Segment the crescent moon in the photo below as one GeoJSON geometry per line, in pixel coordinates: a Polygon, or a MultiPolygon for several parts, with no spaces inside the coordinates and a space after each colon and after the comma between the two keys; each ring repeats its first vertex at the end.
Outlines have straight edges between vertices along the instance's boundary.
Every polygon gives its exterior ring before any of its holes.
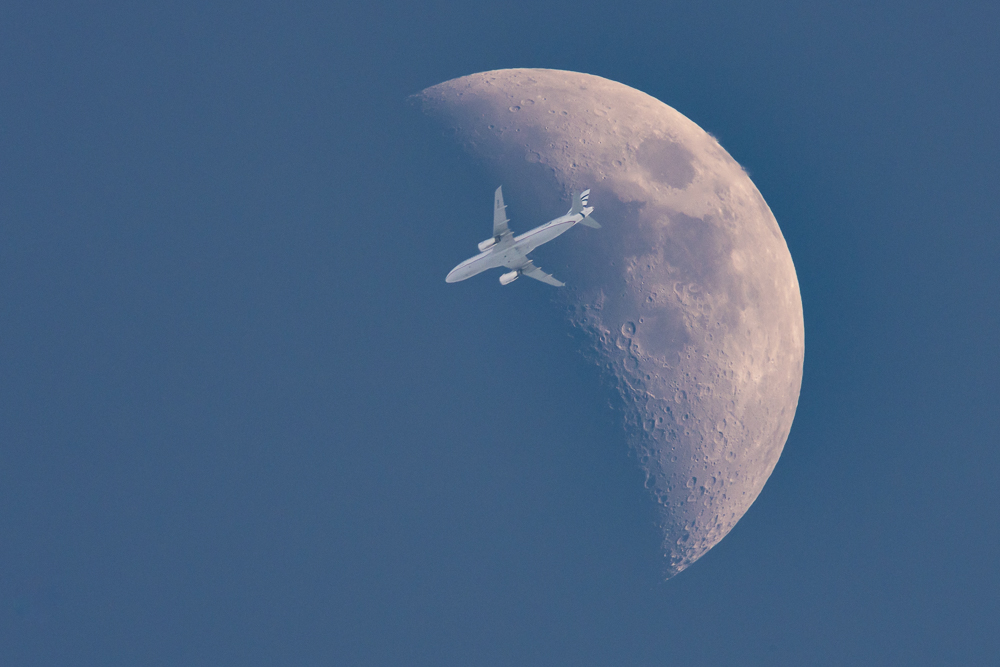
{"type": "Polygon", "coordinates": [[[414,96],[425,113],[441,122],[526,209],[560,212],[571,191],[592,188],[590,202],[604,229],[576,229],[545,248],[544,261],[537,262],[568,284],[555,297],[580,337],[584,356],[601,367],[608,383],[617,388],[628,441],[646,475],[646,485],[657,505],[668,579],[692,564],[727,534],[755,500],[776,465],[790,430],[800,391],[804,352],[802,300],[792,259],[775,217],[747,174],[711,135],[665,103],[623,84],[587,74],[543,69],[509,69],[474,74],[431,87],[414,96]]]}

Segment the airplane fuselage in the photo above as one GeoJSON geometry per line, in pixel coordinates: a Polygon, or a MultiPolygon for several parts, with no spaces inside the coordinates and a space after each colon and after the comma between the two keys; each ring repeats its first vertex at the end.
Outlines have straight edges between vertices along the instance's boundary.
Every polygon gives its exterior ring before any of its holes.
{"type": "Polygon", "coordinates": [[[499,243],[456,266],[446,277],[446,282],[451,283],[462,281],[489,269],[503,267],[514,268],[524,265],[527,260],[526,255],[541,245],[563,234],[583,219],[590,212],[585,209],[585,213],[567,214],[515,237],[507,244],[499,243]]]}

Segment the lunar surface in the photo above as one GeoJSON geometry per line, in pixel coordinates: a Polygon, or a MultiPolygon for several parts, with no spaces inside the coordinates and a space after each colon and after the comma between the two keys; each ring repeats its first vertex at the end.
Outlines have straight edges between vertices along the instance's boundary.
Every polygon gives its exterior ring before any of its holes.
{"type": "Polygon", "coordinates": [[[536,263],[568,284],[560,290],[524,279],[504,289],[550,289],[583,342],[584,357],[597,364],[620,395],[628,440],[646,476],[646,485],[657,505],[668,578],[685,569],[724,537],[753,503],[778,461],[792,423],[801,384],[804,344],[801,298],[792,259],[775,218],[749,176],[712,136],[670,106],[633,88],[596,76],[555,70],[511,69],[469,75],[428,88],[413,99],[488,170],[503,187],[511,211],[533,211],[535,218],[509,216],[518,233],[565,212],[572,191],[592,188],[590,202],[603,229],[577,228],[535,252],[536,263]]]}

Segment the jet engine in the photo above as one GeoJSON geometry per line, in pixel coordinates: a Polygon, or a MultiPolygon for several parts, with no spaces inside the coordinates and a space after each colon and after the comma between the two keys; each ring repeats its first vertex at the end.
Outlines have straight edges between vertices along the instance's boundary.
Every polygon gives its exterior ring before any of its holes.
{"type": "Polygon", "coordinates": [[[484,252],[488,249],[493,246],[497,243],[497,239],[495,237],[488,239],[481,242],[478,245],[480,252],[484,252]]]}
{"type": "Polygon", "coordinates": [[[508,285],[519,277],[520,272],[516,270],[504,274],[500,276],[499,280],[502,285],[508,285]]]}

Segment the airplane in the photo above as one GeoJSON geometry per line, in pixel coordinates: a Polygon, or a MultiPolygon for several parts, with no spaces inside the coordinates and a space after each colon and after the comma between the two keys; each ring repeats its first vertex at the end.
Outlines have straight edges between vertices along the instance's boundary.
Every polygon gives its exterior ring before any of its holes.
{"type": "Polygon", "coordinates": [[[516,237],[508,227],[501,185],[495,192],[493,236],[477,245],[481,253],[463,262],[450,271],[446,278],[447,283],[462,281],[489,269],[504,267],[511,270],[499,276],[500,285],[507,285],[523,275],[560,288],[565,284],[535,265],[527,256],[534,249],[564,233],[579,222],[594,229],[602,226],[590,215],[594,209],[588,205],[589,189],[573,196],[572,206],[567,213],[516,237]]]}

